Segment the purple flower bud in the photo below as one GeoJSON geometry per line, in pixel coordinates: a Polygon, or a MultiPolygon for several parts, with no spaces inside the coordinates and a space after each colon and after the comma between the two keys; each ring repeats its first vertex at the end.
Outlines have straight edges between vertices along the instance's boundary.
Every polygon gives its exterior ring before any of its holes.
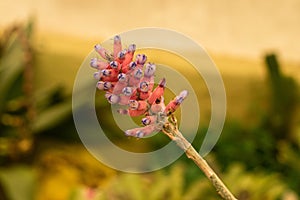
{"type": "Polygon", "coordinates": [[[120,42],[121,40],[120,36],[118,35],[117,34],[114,38],[114,42],[120,42]]]}
{"type": "Polygon", "coordinates": [[[125,87],[122,91],[122,93],[126,96],[131,96],[133,92],[132,88],[130,87],[125,87]]]}
{"type": "Polygon", "coordinates": [[[100,90],[108,90],[112,87],[112,83],[110,82],[98,81],[97,84],[97,88],[100,90]]]}
{"type": "Polygon", "coordinates": [[[96,87],[100,90],[104,90],[104,82],[102,81],[98,81],[96,85],[96,87]]]}
{"type": "Polygon", "coordinates": [[[95,50],[101,50],[103,47],[99,44],[97,44],[94,46],[95,50]]]}
{"type": "Polygon", "coordinates": [[[148,86],[149,86],[147,82],[143,81],[142,83],[141,81],[139,87],[142,92],[148,92],[149,88],[148,86]]]}
{"type": "Polygon", "coordinates": [[[154,75],[154,74],[156,70],[156,65],[149,63],[148,62],[145,66],[145,73],[144,71],[145,75],[145,76],[149,77],[154,75]]]}
{"type": "Polygon", "coordinates": [[[94,68],[97,68],[97,63],[98,59],[96,58],[92,58],[90,62],[90,66],[94,68]]]}
{"type": "Polygon", "coordinates": [[[134,100],[129,100],[129,105],[130,109],[134,110],[138,109],[139,104],[138,101],[134,100]]]}
{"type": "Polygon", "coordinates": [[[166,79],[164,78],[160,80],[162,81],[159,82],[159,87],[165,87],[166,85],[166,79]]]}
{"type": "Polygon", "coordinates": [[[118,80],[121,82],[125,82],[126,81],[127,75],[123,73],[120,73],[118,76],[118,80]]]}
{"type": "Polygon", "coordinates": [[[144,137],[145,133],[141,130],[138,130],[136,133],[136,137],[139,138],[140,138],[144,137]]]}
{"type": "Polygon", "coordinates": [[[137,64],[142,65],[146,62],[147,58],[147,56],[143,54],[139,54],[136,56],[136,60],[137,64]]]}
{"type": "Polygon", "coordinates": [[[136,45],[135,44],[131,44],[130,46],[129,44],[128,51],[129,52],[134,52],[136,49],[136,45]]]}
{"type": "Polygon", "coordinates": [[[111,61],[109,65],[114,69],[117,69],[118,65],[118,62],[114,61],[111,61]]]}
{"type": "Polygon", "coordinates": [[[126,130],[125,133],[126,136],[131,136],[131,131],[130,130],[126,130]]]}
{"type": "Polygon", "coordinates": [[[111,75],[111,71],[106,69],[102,70],[101,69],[101,73],[104,75],[102,76],[110,76],[111,75]]]}
{"type": "Polygon", "coordinates": [[[112,83],[110,82],[104,82],[104,89],[107,90],[111,88],[112,88],[112,83]]]}
{"type": "Polygon", "coordinates": [[[100,80],[102,76],[102,74],[99,70],[97,73],[96,71],[93,75],[93,76],[96,80],[100,80]]]}
{"type": "Polygon", "coordinates": [[[124,59],[125,58],[125,54],[128,52],[124,49],[125,50],[120,51],[117,56],[119,59],[124,59]]]}
{"type": "Polygon", "coordinates": [[[114,104],[118,103],[120,101],[120,97],[116,95],[112,94],[107,94],[106,97],[109,103],[114,104]]]}
{"type": "Polygon", "coordinates": [[[181,104],[186,97],[187,97],[188,93],[188,91],[186,90],[181,91],[183,92],[179,92],[181,93],[177,96],[175,98],[176,103],[177,103],[181,104]]]}
{"type": "Polygon", "coordinates": [[[137,65],[136,62],[130,62],[129,65],[129,70],[131,70],[135,69],[137,65]]]}
{"type": "Polygon", "coordinates": [[[144,126],[145,125],[146,126],[150,124],[150,122],[151,122],[149,118],[146,117],[141,120],[144,126]]]}
{"type": "Polygon", "coordinates": [[[143,75],[143,71],[141,69],[137,69],[134,73],[134,77],[138,79],[140,79],[143,75]]]}

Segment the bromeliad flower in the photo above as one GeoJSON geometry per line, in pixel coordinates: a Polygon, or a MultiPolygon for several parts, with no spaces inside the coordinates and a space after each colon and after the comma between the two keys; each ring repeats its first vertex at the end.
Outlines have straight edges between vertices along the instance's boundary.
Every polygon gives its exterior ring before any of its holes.
{"type": "Polygon", "coordinates": [[[188,95],[188,91],[184,90],[166,105],[164,101],[164,93],[166,85],[166,78],[161,79],[157,86],[154,89],[154,77],[156,69],[156,64],[147,62],[147,56],[143,54],[137,54],[134,60],[134,54],[137,47],[132,43],[127,49],[123,49],[120,36],[114,36],[113,52],[111,53],[100,45],[95,45],[95,50],[103,59],[92,58],[90,62],[90,66],[98,70],[94,74],[94,78],[98,80],[96,87],[100,90],[105,91],[105,96],[109,103],[122,105],[126,107],[118,110],[119,114],[127,115],[132,117],[139,116],[143,116],[142,121],[143,127],[139,127],[124,131],[125,135],[140,138],[145,137],[157,132],[161,131],[179,146],[186,154],[188,158],[192,159],[195,163],[203,172],[213,184],[219,194],[223,199],[236,200],[236,199],[212,169],[193,147],[190,142],[185,139],[178,129],[177,121],[173,113],[178,109],[188,95]]]}
{"type": "Polygon", "coordinates": [[[147,62],[147,56],[143,54],[137,54],[134,61],[134,55],[136,47],[134,44],[130,45],[127,49],[123,49],[120,36],[115,36],[114,39],[113,52],[111,53],[100,45],[96,45],[95,49],[103,59],[93,58],[91,59],[90,66],[98,70],[98,71],[94,73],[94,78],[98,80],[97,84],[97,88],[106,92],[105,96],[109,103],[123,105],[127,108],[119,109],[118,113],[131,116],[132,117],[144,115],[142,122],[145,126],[132,129],[125,131],[126,135],[140,138],[150,135],[155,132],[162,130],[163,126],[168,119],[169,116],[173,114],[187,96],[188,92],[184,90],[169,103],[165,106],[163,97],[166,84],[166,79],[164,78],[159,82],[158,86],[154,89],[154,78],[156,69],[156,65],[153,63],[147,62]]]}

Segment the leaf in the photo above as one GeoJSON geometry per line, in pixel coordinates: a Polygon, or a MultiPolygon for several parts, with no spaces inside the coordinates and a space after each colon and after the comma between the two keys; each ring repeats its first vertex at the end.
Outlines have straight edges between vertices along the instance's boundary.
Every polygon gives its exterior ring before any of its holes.
{"type": "Polygon", "coordinates": [[[18,78],[23,71],[24,70],[23,65],[23,53],[21,49],[21,47],[18,41],[14,40],[10,51],[8,48],[6,52],[4,52],[3,56],[0,61],[0,78],[1,82],[0,87],[0,113],[1,113],[5,104],[6,98],[13,84],[18,78]]]}
{"type": "Polygon", "coordinates": [[[72,109],[71,99],[70,99],[66,101],[50,107],[39,114],[38,115],[36,119],[33,123],[33,124],[32,128],[34,133],[38,133],[50,128],[56,125],[60,122],[67,117],[71,115],[72,109]]]}
{"type": "Polygon", "coordinates": [[[1,169],[0,172],[0,180],[8,195],[9,199],[14,200],[29,200],[33,199],[34,194],[34,190],[36,182],[36,175],[35,171],[27,167],[21,166],[17,166],[19,167],[15,167],[7,169],[1,169]]]}

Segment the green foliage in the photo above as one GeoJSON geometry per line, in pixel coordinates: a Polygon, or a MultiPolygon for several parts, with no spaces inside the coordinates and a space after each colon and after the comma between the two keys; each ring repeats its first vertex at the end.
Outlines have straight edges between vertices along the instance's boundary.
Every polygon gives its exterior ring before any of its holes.
{"type": "MultiPolygon", "coordinates": [[[[104,187],[99,189],[100,197],[96,199],[102,200],[111,199],[142,200],[146,199],[151,200],[168,199],[177,200],[198,200],[202,199],[213,200],[220,199],[211,184],[206,178],[202,178],[195,181],[186,188],[184,178],[187,170],[189,170],[186,166],[178,164],[171,167],[169,173],[161,171],[144,175],[126,174],[121,174],[113,181],[104,187]]],[[[269,174],[258,171],[256,172],[247,172],[240,164],[235,164],[230,166],[229,170],[222,176],[229,187],[237,196],[241,200],[251,199],[252,200],[262,200],[260,199],[273,200],[280,199],[288,192],[292,193],[282,181],[277,174],[269,174]]]]}
{"type": "Polygon", "coordinates": [[[149,199],[149,200],[166,199],[178,200],[182,199],[183,195],[183,178],[184,172],[182,167],[179,165],[172,168],[169,174],[165,174],[161,171],[154,173],[143,175],[132,174],[128,174],[124,173],[119,176],[113,181],[109,183],[106,187],[101,190],[101,196],[99,199],[103,200],[110,199],[110,200],[115,199],[140,200],[149,199]]]}
{"type": "MultiPolygon", "coordinates": [[[[36,172],[31,168],[24,166],[19,166],[11,168],[0,169],[0,179],[2,183],[3,187],[7,193],[7,198],[11,199],[12,200],[29,200],[33,199],[33,195],[35,191],[36,181],[37,181],[36,176],[36,172]]],[[[0,195],[0,199],[5,198],[0,195]]]]}
{"type": "Polygon", "coordinates": [[[268,72],[269,86],[271,95],[269,100],[270,104],[264,119],[263,119],[262,123],[263,128],[269,131],[275,138],[279,140],[284,139],[291,139],[292,125],[294,121],[295,113],[297,110],[297,106],[299,106],[299,89],[295,80],[291,77],[286,76],[280,71],[280,67],[277,60],[276,56],[273,54],[267,55],[265,59],[266,61],[268,72]]]}
{"type": "Polygon", "coordinates": [[[280,173],[282,178],[287,184],[291,188],[299,193],[300,182],[299,180],[300,168],[297,162],[300,157],[300,145],[295,138],[300,137],[295,134],[296,130],[294,125],[295,121],[298,121],[296,113],[299,109],[299,95],[298,86],[293,78],[285,76],[280,70],[275,55],[270,55],[265,58],[267,64],[270,95],[268,97],[269,106],[265,110],[258,124],[252,127],[245,127],[240,121],[232,122],[226,122],[220,139],[214,150],[218,162],[222,164],[222,169],[229,169],[232,162],[236,162],[243,163],[247,170],[255,171],[256,170],[262,170],[274,173],[280,173]]]}
{"type": "Polygon", "coordinates": [[[263,169],[274,170],[278,170],[277,151],[277,145],[274,137],[270,133],[265,130],[261,129],[251,129],[242,127],[238,122],[234,122],[230,123],[226,123],[225,127],[216,147],[214,148],[214,152],[216,153],[218,160],[224,168],[228,167],[232,162],[240,162],[244,164],[250,170],[256,169],[258,168],[263,169]]]}
{"type": "MultiPolygon", "coordinates": [[[[277,199],[281,199],[286,193],[291,192],[286,183],[284,183],[279,174],[275,173],[270,174],[262,171],[255,170],[252,172],[246,172],[244,168],[239,164],[232,164],[227,172],[224,177],[224,181],[232,184],[232,191],[236,194],[238,199],[246,199],[257,200],[264,199],[268,200],[277,199]]],[[[292,192],[294,195],[296,194],[292,192]]]]}
{"type": "Polygon", "coordinates": [[[32,148],[32,140],[30,137],[30,132],[33,113],[33,104],[31,96],[33,91],[32,88],[32,70],[33,58],[30,35],[31,35],[32,23],[29,23],[26,27],[15,25],[5,31],[1,38],[0,46],[1,51],[0,58],[0,78],[1,82],[0,87],[0,131],[1,129],[0,141],[2,152],[2,156],[8,155],[11,157],[15,157],[20,154],[26,153],[32,148]]]}
{"type": "Polygon", "coordinates": [[[278,159],[280,166],[282,166],[281,172],[284,179],[291,187],[293,189],[299,193],[300,179],[300,161],[299,163],[300,157],[300,152],[299,154],[300,145],[298,146],[294,146],[289,143],[285,142],[287,141],[283,141],[279,143],[278,144],[278,159]]]}
{"type": "MultiPolygon", "coordinates": [[[[6,29],[1,36],[0,45],[0,78],[1,82],[0,87],[0,147],[1,151],[0,156],[0,164],[8,164],[12,161],[23,161],[29,158],[35,147],[34,145],[38,135],[56,127],[71,117],[72,108],[71,103],[71,97],[64,94],[62,87],[56,86],[41,89],[37,91],[35,82],[36,70],[38,67],[42,67],[42,63],[37,62],[38,53],[34,47],[33,37],[34,25],[33,21],[29,21],[26,25],[18,24],[12,26],[6,29]]],[[[63,133],[67,136],[67,131],[63,133]]]]}

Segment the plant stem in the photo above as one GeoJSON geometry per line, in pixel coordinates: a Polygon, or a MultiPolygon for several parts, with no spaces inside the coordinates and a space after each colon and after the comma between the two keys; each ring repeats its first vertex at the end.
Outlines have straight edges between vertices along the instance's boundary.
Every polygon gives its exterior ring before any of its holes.
{"type": "Polygon", "coordinates": [[[189,141],[187,141],[179,130],[178,131],[177,121],[174,115],[171,115],[169,118],[170,121],[165,122],[162,130],[171,140],[175,141],[178,146],[183,150],[184,150],[188,158],[192,159],[195,163],[203,172],[212,183],[218,193],[223,199],[228,200],[237,200],[230,191],[221,180],[214,171],[200,155],[194,148],[189,141]]]}

